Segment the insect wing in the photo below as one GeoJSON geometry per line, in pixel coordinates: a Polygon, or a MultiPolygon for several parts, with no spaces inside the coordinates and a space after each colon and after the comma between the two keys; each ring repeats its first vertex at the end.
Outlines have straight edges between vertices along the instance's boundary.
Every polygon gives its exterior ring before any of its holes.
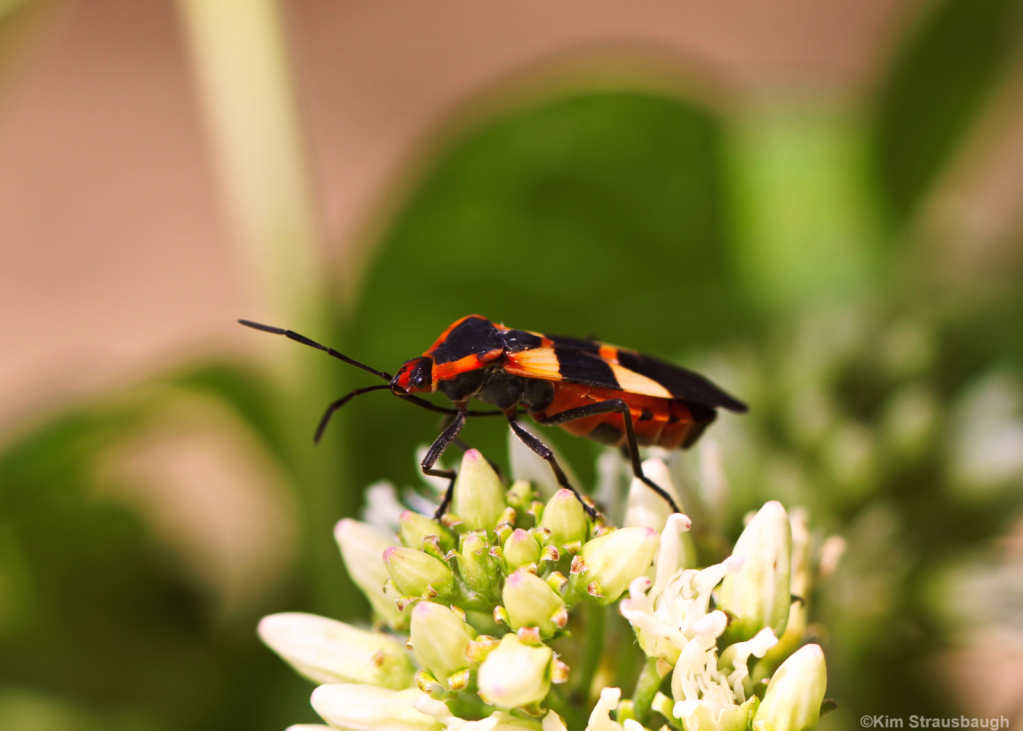
{"type": "Polygon", "coordinates": [[[523,377],[565,382],[668,399],[676,398],[712,408],[721,407],[740,413],[748,410],[746,405],[731,396],[700,375],[637,352],[600,343],[557,336],[544,336],[552,344],[507,354],[505,368],[509,373],[523,377]]]}
{"type": "Polygon", "coordinates": [[[724,408],[737,413],[748,412],[748,407],[718,387],[703,376],[675,365],[669,364],[644,354],[624,349],[617,349],[617,359],[619,366],[636,375],[655,382],[669,391],[672,397],[713,408],[724,408]]]}

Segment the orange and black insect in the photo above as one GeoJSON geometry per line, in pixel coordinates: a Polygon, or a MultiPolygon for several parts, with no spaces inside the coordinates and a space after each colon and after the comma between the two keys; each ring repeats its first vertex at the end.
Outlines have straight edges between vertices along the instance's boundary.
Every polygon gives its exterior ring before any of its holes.
{"type": "Polygon", "coordinates": [[[630,459],[634,474],[678,511],[670,495],[643,474],[638,446],[657,446],[668,449],[689,448],[716,417],[716,407],[743,414],[748,407],[700,375],[641,353],[596,342],[508,328],[473,314],[454,322],[423,355],[405,362],[394,376],[370,367],[292,331],[241,320],[241,324],[289,338],[318,349],[386,380],[387,384],[357,389],[328,406],[314,437],[318,442],[332,414],[356,395],[389,388],[393,394],[416,405],[446,415],[445,424],[420,465],[425,474],[448,478],[451,482],[435,517],[443,516],[451,500],[455,471],[434,468],[446,448],[456,441],[468,417],[505,415],[514,434],[528,447],[550,464],[559,483],[577,496],[591,516],[596,513],[569,482],[550,448],[517,423],[523,408],[540,425],[560,425],[572,434],[624,449],[630,459]],[[453,401],[453,410],[438,406],[414,394],[440,392],[453,401]],[[497,411],[475,411],[467,408],[472,399],[498,407],[497,411]]]}

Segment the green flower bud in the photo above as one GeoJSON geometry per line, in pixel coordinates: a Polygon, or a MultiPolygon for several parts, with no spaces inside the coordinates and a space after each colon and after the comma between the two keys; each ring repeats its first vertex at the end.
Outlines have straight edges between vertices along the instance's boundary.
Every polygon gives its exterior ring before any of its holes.
{"type": "Polygon", "coordinates": [[[505,582],[502,595],[503,601],[512,629],[517,630],[523,627],[537,627],[544,639],[549,638],[565,625],[568,617],[564,600],[542,579],[522,569],[510,575],[505,582]]]}
{"type": "Polygon", "coordinates": [[[498,559],[490,555],[490,545],[484,530],[463,534],[459,563],[460,573],[466,587],[478,597],[489,611],[496,602],[496,591],[501,578],[501,574],[498,559]]]}
{"type": "Polygon", "coordinates": [[[498,476],[483,456],[477,450],[471,449],[465,452],[455,483],[452,504],[452,510],[470,530],[493,530],[505,509],[505,490],[498,476]]]}
{"type": "Polygon", "coordinates": [[[579,541],[585,541],[588,535],[589,525],[584,509],[577,498],[569,489],[559,489],[544,508],[539,527],[548,529],[551,533],[546,543],[561,548],[566,545],[579,541]]]}
{"type": "Polygon", "coordinates": [[[536,496],[529,482],[524,480],[516,480],[507,491],[506,500],[509,505],[521,513],[525,513],[536,498],[536,496]]]}
{"type": "Polygon", "coordinates": [[[343,519],[336,525],[334,534],[350,577],[366,596],[375,612],[392,628],[405,628],[409,620],[394,603],[401,596],[397,590],[383,588],[389,577],[387,566],[379,559],[385,550],[398,544],[394,536],[366,523],[351,519],[343,519]]]}
{"type": "Polygon", "coordinates": [[[472,665],[466,654],[470,642],[475,639],[476,633],[462,618],[448,607],[428,601],[423,601],[416,604],[412,612],[410,639],[416,659],[446,688],[451,688],[450,679],[460,671],[467,669],[472,665]]]}
{"type": "Polygon", "coordinates": [[[361,683],[393,689],[401,689],[410,686],[415,671],[403,646],[392,637],[380,633],[365,631],[335,620],[304,613],[282,613],[264,617],[258,627],[259,636],[266,644],[305,677],[317,683],[361,683]]]}
{"type": "Polygon", "coordinates": [[[423,515],[410,511],[403,511],[399,519],[399,535],[403,544],[409,548],[422,549],[424,539],[431,535],[437,536],[441,549],[446,552],[454,547],[454,542],[448,532],[438,523],[423,515]]]}
{"type": "Polygon", "coordinates": [[[574,587],[586,586],[586,592],[606,605],[615,601],[625,592],[631,582],[647,570],[657,550],[659,535],[654,529],[645,527],[632,527],[613,531],[583,544],[580,560],[573,563],[574,587]]]}
{"type": "Polygon", "coordinates": [[[535,564],[539,561],[541,554],[541,549],[536,539],[529,533],[521,529],[516,529],[506,540],[503,547],[503,554],[506,565],[510,572],[529,564],[535,564]]]}
{"type": "Polygon", "coordinates": [[[819,722],[820,708],[827,685],[826,668],[823,652],[818,644],[811,644],[803,647],[788,658],[777,670],[768,684],[765,695],[753,719],[752,726],[753,731],[808,731],[816,728],[819,722]]]}
{"type": "Polygon", "coordinates": [[[450,596],[454,587],[454,576],[450,568],[441,561],[425,553],[410,548],[392,547],[383,551],[383,561],[396,587],[404,596],[422,596],[428,598],[442,598],[450,596]]]}
{"type": "Polygon", "coordinates": [[[781,636],[785,629],[791,602],[790,585],[791,563],[791,529],[786,511],[778,501],[767,502],[747,526],[736,543],[733,554],[745,558],[740,572],[726,576],[718,591],[718,607],[732,615],[733,619],[725,633],[726,641],[732,642],[750,640],[760,629],[771,627],[776,636],[781,636]]]}
{"type": "Polygon", "coordinates": [[[478,680],[479,695],[485,702],[507,709],[539,702],[545,698],[550,688],[553,651],[547,646],[532,647],[524,644],[513,634],[507,634],[502,639],[499,646],[490,653],[479,669],[478,680]]]}
{"type": "Polygon", "coordinates": [[[316,712],[334,728],[356,731],[442,731],[443,727],[437,720],[417,710],[414,704],[423,694],[416,688],[398,691],[357,684],[320,685],[312,694],[311,703],[316,712]]]}

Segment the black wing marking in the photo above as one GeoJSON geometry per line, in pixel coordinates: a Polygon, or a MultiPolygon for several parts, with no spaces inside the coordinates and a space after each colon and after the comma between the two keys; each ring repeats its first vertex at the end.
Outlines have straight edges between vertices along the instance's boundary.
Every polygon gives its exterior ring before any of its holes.
{"type": "Polygon", "coordinates": [[[548,335],[547,338],[553,342],[556,347],[562,347],[593,354],[598,354],[602,343],[592,340],[585,340],[564,336],[548,335]]]}
{"type": "Polygon", "coordinates": [[[554,345],[506,353],[504,367],[509,373],[526,378],[545,380],[557,382],[561,381],[595,387],[622,390],[610,364],[598,356],[561,345],[554,345]]]}
{"type": "Polygon", "coordinates": [[[557,358],[559,370],[562,379],[569,382],[604,388],[621,390],[621,386],[610,364],[598,355],[576,349],[557,342],[553,350],[557,358]]]}
{"type": "Polygon", "coordinates": [[[467,317],[449,332],[444,340],[434,349],[428,352],[436,364],[442,364],[459,360],[464,357],[474,354],[482,354],[497,349],[504,349],[504,342],[499,333],[490,321],[480,317],[467,317]]]}

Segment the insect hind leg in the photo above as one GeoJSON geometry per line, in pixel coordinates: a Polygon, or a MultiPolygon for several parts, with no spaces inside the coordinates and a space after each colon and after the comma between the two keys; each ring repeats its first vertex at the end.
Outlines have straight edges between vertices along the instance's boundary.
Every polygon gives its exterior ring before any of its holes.
{"type": "Polygon", "coordinates": [[[554,456],[553,450],[532,434],[523,428],[517,421],[515,415],[509,415],[508,420],[510,426],[516,437],[535,453],[550,464],[559,484],[573,493],[591,519],[596,519],[597,511],[583,499],[582,495],[571,485],[562,469],[554,456]]]}
{"type": "Polygon", "coordinates": [[[644,475],[639,454],[639,449],[630,410],[627,404],[622,399],[614,399],[607,401],[599,402],[564,411],[547,418],[537,419],[542,425],[556,425],[579,419],[602,414],[613,413],[622,413],[626,432],[628,455],[630,460],[634,476],[639,479],[669,504],[673,511],[677,513],[681,511],[669,493],[644,475]]]}

